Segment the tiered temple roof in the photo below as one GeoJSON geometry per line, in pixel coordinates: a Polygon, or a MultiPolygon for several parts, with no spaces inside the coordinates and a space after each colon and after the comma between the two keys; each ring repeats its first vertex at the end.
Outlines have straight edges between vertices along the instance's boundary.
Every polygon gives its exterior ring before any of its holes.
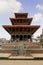
{"type": "MultiPolygon", "coordinates": [[[[30,35],[33,35],[40,26],[34,26],[22,25],[12,25],[14,26],[9,25],[5,26],[7,25],[3,26],[6,31],[10,34],[12,34],[12,32],[18,33],[19,31],[19,29],[25,29],[23,30],[25,35],[25,31],[28,33],[32,32],[31,33],[30,35]],[[16,28],[16,32],[15,30],[16,28]]],[[[21,33],[22,35],[22,32],[21,33]]],[[[14,33],[14,35],[15,35],[15,34],[14,33]]]]}
{"type": "Polygon", "coordinates": [[[40,27],[39,25],[30,25],[33,19],[33,18],[28,18],[28,13],[15,13],[15,18],[10,18],[10,21],[11,21],[12,25],[3,25],[3,27],[11,36],[14,41],[14,37],[15,39],[24,37],[23,38],[26,38],[26,34],[28,38],[26,39],[31,38],[31,36],[37,31],[37,29],[39,29],[40,27]],[[16,37],[15,37],[16,34],[16,37]],[[16,37],[18,37],[16,38],[16,37]],[[25,35],[25,36],[24,35],[25,35]]]}
{"type": "Polygon", "coordinates": [[[16,23],[16,25],[20,23],[23,25],[30,25],[32,21],[33,18],[10,18],[12,25],[15,25],[16,23]]]}
{"type": "Polygon", "coordinates": [[[14,13],[16,18],[27,18],[28,17],[28,13],[14,13]]]}

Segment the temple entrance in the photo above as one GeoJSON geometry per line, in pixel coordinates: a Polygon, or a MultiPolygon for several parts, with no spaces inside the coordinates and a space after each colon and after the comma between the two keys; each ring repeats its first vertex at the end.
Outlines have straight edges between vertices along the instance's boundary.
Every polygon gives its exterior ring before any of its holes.
{"type": "Polygon", "coordinates": [[[18,43],[19,39],[19,35],[16,35],[16,40],[18,43]]]}
{"type": "Polygon", "coordinates": [[[26,42],[27,39],[27,35],[24,35],[24,39],[26,42]]]}
{"type": "Polygon", "coordinates": [[[20,36],[20,41],[24,40],[23,39],[23,36],[21,34],[20,36]]]}

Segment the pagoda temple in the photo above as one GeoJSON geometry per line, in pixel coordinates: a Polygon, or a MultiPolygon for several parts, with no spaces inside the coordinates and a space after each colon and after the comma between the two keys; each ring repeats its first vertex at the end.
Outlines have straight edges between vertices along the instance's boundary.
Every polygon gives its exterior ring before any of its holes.
{"type": "Polygon", "coordinates": [[[34,18],[28,18],[28,13],[15,13],[15,18],[10,18],[10,20],[12,24],[13,25],[3,25],[4,29],[11,35],[11,41],[16,41],[14,40],[19,41],[27,41],[32,42],[32,36],[37,30],[37,28],[38,30],[40,26],[38,25],[32,26],[34,25],[30,25],[33,19],[34,18]]]}
{"type": "Polygon", "coordinates": [[[43,49],[41,48],[40,44],[36,44],[38,43],[32,41],[32,38],[33,34],[41,27],[38,25],[31,25],[31,23],[33,19],[34,18],[28,18],[28,13],[15,13],[15,18],[10,18],[11,23],[13,24],[11,25],[3,25],[3,27],[11,36],[10,42],[6,42],[8,43],[2,45],[2,50],[0,52],[3,53],[1,52],[6,53],[10,53],[12,54],[8,57],[11,57],[13,55],[17,57],[18,56],[28,56],[32,54],[30,53],[43,53],[43,49]]]}

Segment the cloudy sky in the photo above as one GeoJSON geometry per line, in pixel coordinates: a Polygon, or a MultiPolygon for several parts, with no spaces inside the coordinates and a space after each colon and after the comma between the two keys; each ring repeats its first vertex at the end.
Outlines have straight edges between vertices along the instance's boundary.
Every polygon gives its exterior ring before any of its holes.
{"type": "Polygon", "coordinates": [[[40,25],[40,29],[34,34],[34,37],[39,36],[41,34],[43,26],[43,0],[0,0],[0,38],[3,38],[10,39],[10,37],[9,33],[8,33],[3,29],[2,25],[11,25],[11,23],[9,19],[10,17],[14,17],[14,14],[12,13],[17,12],[28,12],[29,13],[28,18],[29,16],[34,18],[33,19],[31,26],[32,25],[40,25]]]}

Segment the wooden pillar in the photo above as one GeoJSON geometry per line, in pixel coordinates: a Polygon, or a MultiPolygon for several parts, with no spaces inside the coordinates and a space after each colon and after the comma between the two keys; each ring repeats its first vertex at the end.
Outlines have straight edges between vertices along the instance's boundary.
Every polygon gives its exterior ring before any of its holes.
{"type": "Polygon", "coordinates": [[[30,42],[32,42],[32,37],[30,37],[30,42]]]}

